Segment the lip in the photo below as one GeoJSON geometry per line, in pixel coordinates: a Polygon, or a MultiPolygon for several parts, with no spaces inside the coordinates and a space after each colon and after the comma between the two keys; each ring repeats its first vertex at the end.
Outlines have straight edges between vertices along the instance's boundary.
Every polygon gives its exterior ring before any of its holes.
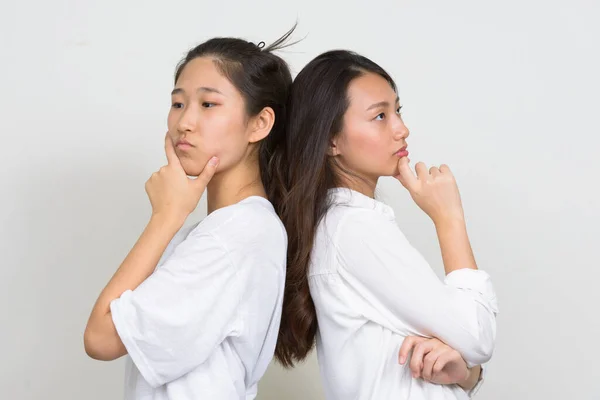
{"type": "Polygon", "coordinates": [[[407,146],[405,146],[395,152],[394,155],[398,156],[399,157],[405,157],[409,155],[409,153],[407,150],[407,146]]]}
{"type": "Polygon", "coordinates": [[[194,147],[191,143],[184,139],[177,140],[176,147],[182,149],[187,149],[193,147],[194,147]]]}

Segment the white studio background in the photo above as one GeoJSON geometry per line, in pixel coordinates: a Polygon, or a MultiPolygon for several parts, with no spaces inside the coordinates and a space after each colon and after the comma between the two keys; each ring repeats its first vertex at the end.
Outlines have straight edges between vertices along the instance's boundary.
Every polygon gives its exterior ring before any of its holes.
{"type": "MultiPolygon", "coordinates": [[[[0,386],[3,399],[121,399],[123,380],[122,360],[106,364],[86,358],[81,337],[94,300],[142,231],[151,210],[144,191],[144,181],[165,162],[162,147],[175,64],[188,48],[212,36],[237,36],[270,43],[299,20],[296,36],[305,40],[280,54],[291,63],[294,75],[315,55],[332,48],[349,48],[370,57],[389,71],[398,83],[406,123],[411,129],[410,145],[412,162],[449,163],[458,178],[478,265],[492,274],[500,300],[498,343],[480,399],[600,399],[599,245],[600,233],[599,173],[600,4],[591,0],[482,2],[474,0],[318,1],[289,2],[119,1],[3,1],[0,8],[0,119],[2,123],[0,185],[0,305],[0,386]]],[[[442,266],[433,226],[393,179],[382,180],[380,196],[395,207],[401,228],[441,275],[442,266]]],[[[287,372],[274,364],[260,384],[259,400],[323,399],[315,354],[304,365],[287,372]]],[[[204,202],[192,218],[202,218],[204,202]]]]}

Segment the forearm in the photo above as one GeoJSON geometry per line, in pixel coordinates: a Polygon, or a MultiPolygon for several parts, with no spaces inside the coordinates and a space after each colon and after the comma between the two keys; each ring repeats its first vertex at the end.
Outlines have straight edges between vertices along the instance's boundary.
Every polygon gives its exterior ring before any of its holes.
{"type": "Polygon", "coordinates": [[[102,292],[96,302],[89,318],[84,337],[86,351],[91,357],[99,359],[112,359],[117,358],[125,354],[125,349],[117,334],[110,311],[110,304],[114,299],[118,298],[127,290],[133,290],[151,275],[166,248],[173,237],[183,224],[183,219],[165,216],[154,215],[151,219],[144,231],[130,252],[102,292]]]}
{"type": "Polygon", "coordinates": [[[456,270],[466,268],[473,269],[477,269],[476,263],[467,233],[466,224],[463,218],[458,218],[447,219],[435,224],[442,255],[443,262],[446,275],[456,270]]]}
{"type": "Polygon", "coordinates": [[[479,380],[481,373],[481,366],[476,366],[474,367],[469,369],[469,373],[467,378],[462,382],[457,383],[461,386],[461,387],[467,391],[472,390],[476,385],[479,380]]]}

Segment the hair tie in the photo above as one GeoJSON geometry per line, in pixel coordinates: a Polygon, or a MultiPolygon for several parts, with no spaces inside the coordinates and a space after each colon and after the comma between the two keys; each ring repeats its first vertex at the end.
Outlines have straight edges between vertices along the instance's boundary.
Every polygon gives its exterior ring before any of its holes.
{"type": "Polygon", "coordinates": [[[258,43],[257,47],[260,49],[264,48],[265,44],[266,43],[262,41],[258,43]]]}

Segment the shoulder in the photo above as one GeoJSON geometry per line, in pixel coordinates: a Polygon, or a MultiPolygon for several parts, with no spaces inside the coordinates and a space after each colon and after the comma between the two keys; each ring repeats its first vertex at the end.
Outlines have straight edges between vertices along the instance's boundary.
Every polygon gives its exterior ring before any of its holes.
{"type": "Polygon", "coordinates": [[[287,245],[287,235],[284,227],[269,201],[263,198],[251,197],[237,204],[217,210],[209,215],[193,229],[187,239],[189,241],[202,241],[207,240],[214,243],[224,250],[227,259],[240,271],[262,270],[267,271],[271,269],[266,266],[273,266],[279,275],[285,268],[287,245]]]}
{"type": "Polygon", "coordinates": [[[385,235],[391,231],[400,231],[394,218],[382,213],[375,209],[348,207],[344,205],[332,205],[322,220],[319,225],[319,230],[326,234],[337,244],[345,243],[368,239],[373,240],[385,235]]]}
{"type": "Polygon", "coordinates": [[[255,237],[268,238],[276,240],[286,239],[285,230],[281,221],[275,212],[270,202],[266,199],[258,197],[250,197],[238,203],[215,211],[209,215],[191,231],[190,236],[205,235],[210,235],[218,239],[228,241],[233,238],[250,237],[255,237]]]}

